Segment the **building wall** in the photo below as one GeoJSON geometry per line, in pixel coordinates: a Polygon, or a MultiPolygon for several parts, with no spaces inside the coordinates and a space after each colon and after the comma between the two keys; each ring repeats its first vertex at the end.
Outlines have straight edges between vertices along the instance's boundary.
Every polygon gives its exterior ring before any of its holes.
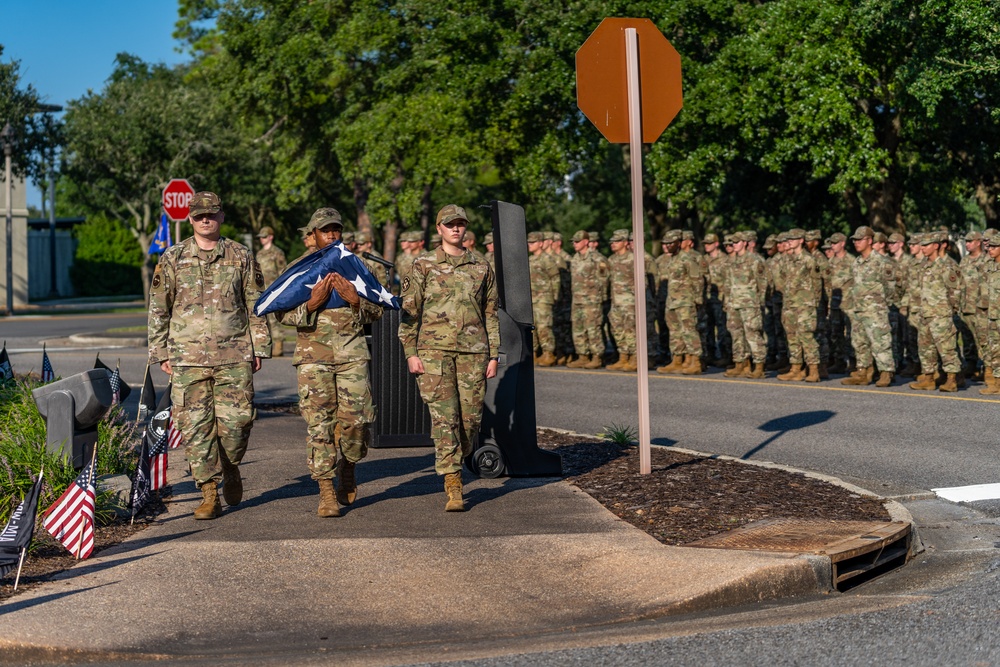
{"type": "MultiPolygon", "coordinates": [[[[26,185],[23,180],[15,177],[11,185],[12,195],[12,231],[13,305],[15,310],[26,305],[28,298],[28,259],[26,185]]],[[[7,282],[7,233],[6,229],[7,193],[7,184],[1,179],[4,172],[0,171],[0,312],[6,313],[8,287],[7,282]]]]}

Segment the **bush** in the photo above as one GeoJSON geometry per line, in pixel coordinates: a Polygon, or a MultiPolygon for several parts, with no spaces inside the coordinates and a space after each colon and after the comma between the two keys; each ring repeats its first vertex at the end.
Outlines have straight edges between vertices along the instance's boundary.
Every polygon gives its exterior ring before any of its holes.
{"type": "Polygon", "coordinates": [[[88,217],[87,222],[74,228],[74,234],[78,241],[75,259],[70,274],[77,294],[81,296],[100,296],[142,294],[141,267],[145,258],[142,249],[129,230],[101,215],[88,217]]]}
{"type": "MultiPolygon", "coordinates": [[[[30,391],[41,384],[30,378],[21,378],[0,385],[0,486],[0,527],[4,525],[37,477],[39,470],[44,469],[44,479],[39,505],[40,513],[56,501],[78,474],[63,456],[50,454],[46,448],[46,426],[34,403],[30,391]]],[[[120,405],[115,405],[98,425],[97,466],[95,477],[106,474],[132,474],[137,461],[139,440],[136,425],[127,419],[120,405]]],[[[111,514],[112,494],[98,492],[96,511],[99,521],[108,519],[111,514]]]]}

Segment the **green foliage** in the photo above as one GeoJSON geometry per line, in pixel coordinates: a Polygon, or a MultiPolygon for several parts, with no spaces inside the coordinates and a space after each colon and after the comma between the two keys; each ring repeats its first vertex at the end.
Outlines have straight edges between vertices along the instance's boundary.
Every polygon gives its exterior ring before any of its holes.
{"type": "MultiPolygon", "coordinates": [[[[30,391],[41,384],[27,377],[0,385],[0,524],[4,524],[37,477],[39,471],[44,469],[44,482],[39,504],[40,512],[52,504],[74,480],[78,474],[63,456],[48,454],[45,444],[46,426],[33,401],[30,391]]],[[[136,466],[138,437],[134,423],[127,419],[120,406],[116,405],[98,425],[97,462],[97,476],[108,474],[131,474],[136,466]]],[[[105,520],[111,516],[111,493],[99,492],[96,512],[99,518],[105,520]]]]}
{"type": "Polygon", "coordinates": [[[145,258],[141,248],[132,234],[121,225],[113,222],[102,215],[94,215],[73,230],[78,243],[74,263],[69,272],[78,295],[85,296],[99,296],[133,294],[141,293],[140,268],[145,258]]]}
{"type": "Polygon", "coordinates": [[[638,430],[633,426],[622,424],[612,422],[609,426],[605,427],[600,435],[604,439],[613,443],[619,446],[625,447],[635,444],[638,436],[638,430]]]}

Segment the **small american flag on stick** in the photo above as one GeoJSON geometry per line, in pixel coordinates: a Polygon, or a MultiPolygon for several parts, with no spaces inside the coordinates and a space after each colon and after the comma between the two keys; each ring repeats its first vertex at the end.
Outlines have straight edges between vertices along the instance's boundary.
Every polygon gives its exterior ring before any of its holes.
{"type": "Polygon", "coordinates": [[[93,484],[94,459],[81,472],[75,480],[52,506],[44,513],[43,526],[49,532],[80,560],[90,556],[94,546],[94,514],[96,495],[96,490],[93,484]]]}

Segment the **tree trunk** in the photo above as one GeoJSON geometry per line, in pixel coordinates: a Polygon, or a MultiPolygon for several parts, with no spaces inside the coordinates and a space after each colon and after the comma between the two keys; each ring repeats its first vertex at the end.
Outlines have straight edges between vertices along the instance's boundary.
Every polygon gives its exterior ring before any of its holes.
{"type": "Polygon", "coordinates": [[[420,225],[425,239],[429,239],[429,230],[436,226],[430,221],[435,220],[435,213],[433,210],[433,205],[432,198],[433,186],[429,184],[424,187],[421,203],[420,225]]]}
{"type": "Polygon", "coordinates": [[[371,234],[372,228],[370,218],[367,211],[368,189],[366,183],[361,179],[355,179],[354,184],[354,200],[357,217],[357,231],[363,231],[371,234]]]}

